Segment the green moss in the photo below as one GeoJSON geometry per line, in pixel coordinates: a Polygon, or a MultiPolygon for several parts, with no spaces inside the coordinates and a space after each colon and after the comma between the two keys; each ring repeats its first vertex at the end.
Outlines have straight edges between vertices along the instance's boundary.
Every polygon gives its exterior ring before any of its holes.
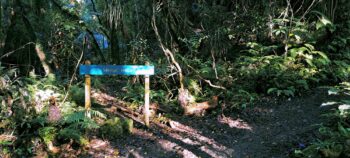
{"type": "Polygon", "coordinates": [[[124,130],[126,133],[131,134],[133,131],[133,120],[129,119],[125,119],[123,122],[124,130]]]}
{"type": "Polygon", "coordinates": [[[110,139],[116,139],[121,137],[125,134],[129,134],[132,133],[133,126],[133,122],[131,119],[127,119],[123,120],[118,117],[115,117],[115,118],[107,120],[104,124],[100,129],[100,134],[101,132],[102,136],[110,139]]]}

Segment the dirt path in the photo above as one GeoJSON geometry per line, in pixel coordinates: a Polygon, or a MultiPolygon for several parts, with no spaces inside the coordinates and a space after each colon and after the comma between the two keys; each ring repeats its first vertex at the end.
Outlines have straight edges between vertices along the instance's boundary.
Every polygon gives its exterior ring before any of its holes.
{"type": "Polygon", "coordinates": [[[329,96],[326,90],[322,89],[316,89],[311,93],[302,97],[281,101],[272,101],[269,99],[265,99],[253,107],[248,108],[239,114],[230,113],[225,116],[197,118],[189,117],[175,116],[167,127],[160,127],[154,124],[151,129],[147,129],[141,126],[135,128],[134,134],[115,141],[111,144],[120,150],[120,157],[134,157],[138,158],[145,157],[162,157],[166,158],[173,157],[224,157],[287,157],[290,152],[297,148],[301,148],[308,145],[315,136],[318,126],[324,119],[319,116],[325,111],[333,107],[320,107],[322,104],[333,101],[338,101],[342,98],[335,96],[329,96]]]}

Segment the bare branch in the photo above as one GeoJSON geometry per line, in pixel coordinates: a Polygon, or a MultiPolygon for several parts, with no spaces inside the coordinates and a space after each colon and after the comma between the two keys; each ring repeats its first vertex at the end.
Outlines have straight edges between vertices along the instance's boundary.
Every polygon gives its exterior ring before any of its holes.
{"type": "Polygon", "coordinates": [[[20,47],[14,50],[7,53],[0,57],[0,60],[11,55],[19,50],[24,49],[27,45],[34,44],[36,44],[34,42],[31,42],[27,43],[20,47]]]}
{"type": "Polygon", "coordinates": [[[152,24],[153,29],[155,33],[157,39],[159,43],[160,47],[163,51],[166,56],[170,58],[172,63],[176,68],[179,74],[180,89],[184,90],[183,79],[184,81],[182,70],[179,64],[176,60],[173,53],[167,48],[165,46],[163,43],[158,31],[158,29],[156,25],[155,10],[156,10],[154,5],[153,7],[152,24]]]}

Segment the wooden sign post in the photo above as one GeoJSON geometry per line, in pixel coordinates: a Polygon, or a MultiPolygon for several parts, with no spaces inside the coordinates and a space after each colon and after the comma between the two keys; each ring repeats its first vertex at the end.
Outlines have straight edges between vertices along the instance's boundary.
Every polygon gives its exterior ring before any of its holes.
{"type": "Polygon", "coordinates": [[[149,110],[150,80],[150,75],[154,75],[154,66],[144,65],[90,65],[90,61],[86,61],[85,65],[80,65],[79,70],[80,75],[85,75],[85,106],[87,113],[87,117],[91,117],[90,111],[91,105],[91,76],[89,75],[144,75],[145,77],[145,96],[144,115],[144,119],[146,126],[149,126],[149,110]]]}
{"type": "MultiPolygon", "coordinates": [[[[149,120],[150,114],[149,107],[149,103],[150,87],[150,77],[149,75],[145,75],[145,94],[144,98],[145,96],[144,101],[145,99],[144,106],[144,120],[147,127],[149,127],[149,120]]],[[[148,63],[145,64],[148,65],[148,63]]]]}
{"type": "MultiPolygon", "coordinates": [[[[91,76],[89,74],[85,74],[85,102],[86,116],[89,118],[91,118],[91,111],[90,113],[91,105],[91,76]]],[[[86,65],[90,65],[91,63],[88,59],[85,63],[86,65]]]]}

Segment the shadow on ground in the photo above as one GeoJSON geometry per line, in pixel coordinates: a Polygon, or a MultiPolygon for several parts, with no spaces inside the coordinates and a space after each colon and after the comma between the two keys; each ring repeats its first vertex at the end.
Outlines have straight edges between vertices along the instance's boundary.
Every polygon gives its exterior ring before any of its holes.
{"type": "MultiPolygon", "coordinates": [[[[308,144],[315,138],[316,132],[320,124],[325,121],[321,114],[333,108],[336,108],[335,104],[346,96],[327,95],[327,89],[316,89],[303,97],[298,97],[290,99],[280,100],[274,100],[270,98],[265,98],[253,107],[249,107],[238,113],[231,113],[214,117],[210,116],[201,118],[187,117],[175,115],[167,125],[154,124],[148,129],[141,125],[136,124],[133,134],[117,140],[111,141],[111,145],[118,149],[120,157],[133,157],[137,158],[156,157],[187,157],[191,158],[196,157],[213,157],[217,158],[236,157],[286,157],[295,149],[308,144]],[[333,103],[328,106],[322,106],[328,103],[333,103]]],[[[114,98],[105,94],[109,100],[114,98]]]]}

